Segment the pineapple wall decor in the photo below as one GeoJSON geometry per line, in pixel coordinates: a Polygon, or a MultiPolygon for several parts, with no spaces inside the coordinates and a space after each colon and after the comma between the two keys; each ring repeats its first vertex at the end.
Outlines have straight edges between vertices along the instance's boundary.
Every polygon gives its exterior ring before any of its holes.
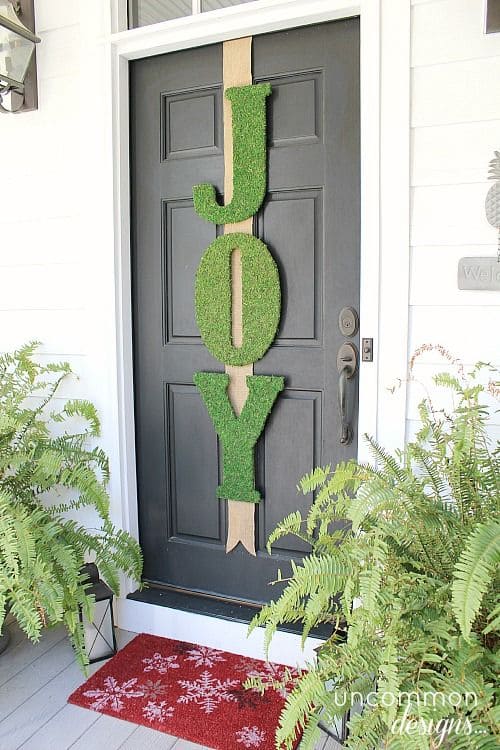
{"type": "Polygon", "coordinates": [[[500,151],[495,151],[495,157],[490,161],[490,165],[488,179],[494,181],[487,194],[485,206],[487,219],[492,226],[496,228],[498,234],[497,239],[497,260],[500,264],[500,151]]]}
{"type": "Polygon", "coordinates": [[[500,151],[494,151],[495,156],[490,162],[488,179],[493,181],[493,185],[489,188],[486,198],[485,205],[486,217],[489,223],[497,230],[497,252],[496,257],[465,257],[460,259],[458,267],[458,288],[465,290],[500,291],[500,151]]]}
{"type": "Polygon", "coordinates": [[[224,226],[224,235],[220,236],[205,250],[196,273],[195,290],[196,319],[203,342],[212,355],[225,365],[225,373],[196,372],[193,379],[202,397],[222,446],[222,481],[217,490],[217,497],[228,501],[228,530],[226,553],[241,543],[250,554],[255,555],[255,506],[262,498],[255,485],[254,448],[277,398],[284,386],[284,377],[253,375],[253,363],[263,357],[275,338],[281,312],[281,294],[278,268],[267,246],[252,234],[252,217],[262,205],[266,186],[266,98],[271,92],[270,84],[251,85],[251,38],[223,43],[225,100],[224,121],[225,171],[225,206],[217,202],[214,186],[208,184],[196,185],[193,189],[194,207],[199,216],[212,223],[224,226]]]}

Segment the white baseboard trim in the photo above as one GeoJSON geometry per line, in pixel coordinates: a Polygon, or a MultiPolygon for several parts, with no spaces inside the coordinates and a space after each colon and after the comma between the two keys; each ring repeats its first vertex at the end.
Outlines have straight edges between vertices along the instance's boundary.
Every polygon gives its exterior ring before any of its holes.
{"type": "MultiPolygon", "coordinates": [[[[258,627],[248,638],[246,624],[183,611],[161,606],[120,598],[115,601],[115,614],[116,624],[122,629],[138,633],[142,632],[186,641],[254,658],[264,659],[264,630],[258,627]]],[[[314,649],[321,644],[322,640],[310,637],[302,650],[299,635],[278,631],[272,640],[269,655],[271,661],[292,666],[304,666],[314,660],[314,649]]]]}

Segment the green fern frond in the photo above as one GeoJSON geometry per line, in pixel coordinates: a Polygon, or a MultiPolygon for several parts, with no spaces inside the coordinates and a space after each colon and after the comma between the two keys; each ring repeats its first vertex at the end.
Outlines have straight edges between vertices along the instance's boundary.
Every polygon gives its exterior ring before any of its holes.
{"type": "Polygon", "coordinates": [[[317,467],[309,474],[302,477],[297,486],[297,489],[305,495],[315,491],[319,486],[323,484],[330,473],[330,467],[329,465],[325,467],[317,467]]]}
{"type": "Polygon", "coordinates": [[[386,563],[388,549],[386,544],[379,534],[376,534],[373,540],[373,544],[370,557],[364,561],[364,568],[359,575],[359,591],[361,598],[363,607],[369,614],[374,614],[377,607],[377,602],[382,584],[383,574],[386,563]]]}
{"type": "Polygon", "coordinates": [[[491,584],[500,562],[500,523],[492,520],[489,524],[479,524],[469,536],[455,568],[455,575],[452,588],[452,597],[453,611],[464,636],[469,638],[472,625],[480,610],[482,599],[486,591],[491,584]]]}
{"type": "Polygon", "coordinates": [[[500,631],[500,603],[487,615],[487,624],[483,631],[484,634],[487,635],[496,631],[500,631]]]}
{"type": "Polygon", "coordinates": [[[382,470],[385,476],[400,480],[404,479],[404,474],[400,463],[373,438],[366,434],[364,436],[370,448],[370,451],[376,463],[382,470]]]}
{"type": "Polygon", "coordinates": [[[347,749],[432,750],[440,746],[456,750],[489,750],[497,746],[499,719],[497,679],[500,615],[498,600],[498,532],[500,512],[500,448],[491,445],[487,435],[488,411],[481,403],[484,388],[478,380],[483,367],[476,367],[469,383],[463,372],[436,378],[438,384],[452,390],[456,405],[450,414],[437,410],[429,400],[420,403],[421,430],[404,451],[392,456],[373,440],[370,445],[377,466],[363,466],[351,461],[332,470],[319,469],[307,476],[298,488],[316,493],[308,515],[290,514],[272,536],[273,542],[285,533],[305,534],[313,550],[300,564],[292,562],[290,575],[280,575],[278,585],[286,585],[278,598],[262,608],[250,627],[264,626],[266,649],[280,624],[300,621],[304,640],[316,624],[323,623],[335,630],[317,651],[317,659],[297,681],[285,704],[276,738],[276,748],[292,748],[299,727],[304,728],[302,750],[312,749],[320,716],[330,723],[346,715],[353,701],[347,697],[359,692],[362,711],[350,714],[347,749]],[[457,714],[470,728],[470,732],[449,733],[441,743],[437,734],[393,732],[394,721],[439,722],[457,714]],[[427,705],[412,699],[407,719],[404,705],[383,705],[384,695],[428,695],[477,695],[477,702],[458,709],[450,705],[427,705]],[[368,696],[377,696],[375,704],[367,703],[368,696]]]}
{"type": "Polygon", "coordinates": [[[92,437],[100,437],[100,421],[95,406],[90,402],[86,400],[71,400],[66,403],[63,412],[66,417],[80,417],[86,421],[89,425],[88,434],[92,437]]]}
{"type": "Polygon", "coordinates": [[[310,541],[308,537],[302,530],[303,520],[300,511],[295,511],[281,521],[270,535],[267,544],[267,549],[270,554],[271,552],[271,548],[274,543],[284,536],[292,534],[306,541],[310,541]]]}
{"type": "Polygon", "coordinates": [[[51,401],[63,380],[72,371],[66,362],[43,365],[34,360],[38,343],[33,342],[15,352],[0,355],[0,622],[3,622],[7,606],[29,638],[39,640],[44,627],[65,622],[78,660],[83,668],[87,662],[80,613],[92,614],[93,600],[86,592],[81,570],[86,560],[95,559],[102,575],[118,595],[120,571],[139,581],[142,573],[142,558],[139,546],[126,532],[114,528],[109,517],[109,499],[106,487],[109,477],[109,461],[101,448],[88,446],[88,441],[99,435],[100,427],[96,410],[89,401],[67,401],[62,410],[49,411],[51,401]],[[75,520],[64,518],[65,514],[76,512],[85,506],[97,511],[96,530],[87,530],[75,520]],[[63,423],[72,418],[82,420],[82,430],[76,433],[54,434],[54,423],[63,423]]]}

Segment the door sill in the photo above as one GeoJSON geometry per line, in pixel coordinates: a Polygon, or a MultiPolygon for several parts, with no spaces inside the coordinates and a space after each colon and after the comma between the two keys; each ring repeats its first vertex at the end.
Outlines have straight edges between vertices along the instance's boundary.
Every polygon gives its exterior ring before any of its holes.
{"type": "MultiPolygon", "coordinates": [[[[149,584],[147,589],[138,590],[129,594],[126,599],[134,601],[165,607],[194,614],[207,616],[248,625],[260,608],[254,604],[248,604],[199,595],[190,594],[179,591],[161,587],[155,587],[149,584]]],[[[317,628],[312,629],[310,635],[314,638],[325,640],[333,634],[333,626],[323,625],[317,628]]],[[[300,623],[288,623],[277,627],[280,632],[302,635],[302,627],[300,623]]]]}
{"type": "MultiPolygon", "coordinates": [[[[294,667],[305,667],[315,660],[317,648],[324,643],[324,638],[310,637],[302,644],[300,634],[278,631],[274,635],[267,655],[264,642],[265,630],[261,626],[248,635],[249,612],[244,613],[239,604],[231,611],[210,612],[207,604],[204,614],[194,611],[194,603],[172,598],[172,594],[150,589],[146,592],[134,592],[127,597],[115,599],[115,623],[122,629],[138,633],[142,632],[223,650],[251,658],[264,659],[294,667]]],[[[256,611],[251,607],[252,616],[256,611]]]]}

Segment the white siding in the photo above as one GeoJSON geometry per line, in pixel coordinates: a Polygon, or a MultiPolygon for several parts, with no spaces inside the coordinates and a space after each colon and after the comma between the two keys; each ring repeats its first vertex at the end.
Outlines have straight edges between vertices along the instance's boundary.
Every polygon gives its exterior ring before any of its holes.
{"type": "Polygon", "coordinates": [[[44,341],[44,350],[55,356],[71,354],[82,357],[86,354],[84,335],[85,290],[82,279],[85,264],[80,245],[80,197],[78,187],[78,175],[80,168],[80,127],[79,18],[78,3],[65,0],[44,0],[36,3],[37,32],[43,39],[37,50],[38,63],[39,111],[12,116],[1,115],[0,134],[2,142],[2,179],[0,183],[0,201],[2,216],[0,255],[0,348],[6,350],[33,337],[44,341]]]}
{"type": "Polygon", "coordinates": [[[104,148],[112,152],[105,139],[108,102],[103,100],[100,86],[109,74],[106,66],[109,56],[106,45],[108,7],[104,0],[35,0],[36,28],[43,41],[37,47],[39,106],[36,112],[0,116],[2,159],[0,186],[0,351],[10,350],[34,338],[41,341],[41,361],[68,360],[77,376],[67,380],[59,394],[63,397],[89,398],[97,405],[102,421],[103,431],[101,443],[111,457],[113,477],[111,488],[115,522],[122,523],[120,496],[117,491],[119,471],[116,422],[112,383],[115,378],[113,328],[114,300],[112,278],[109,284],[109,269],[113,262],[113,246],[103,231],[101,211],[108,210],[100,195],[104,148]]]}
{"type": "MultiPolygon", "coordinates": [[[[483,35],[483,0],[412,0],[411,194],[412,198],[411,212],[410,352],[423,343],[443,344],[468,365],[480,359],[500,362],[500,347],[497,332],[500,328],[500,293],[490,292],[458,291],[456,281],[457,261],[462,256],[496,254],[496,232],[487,222],[484,213],[484,201],[490,184],[487,179],[488,165],[494,150],[500,150],[500,100],[496,91],[500,75],[500,34],[483,35]]],[[[410,387],[408,406],[408,435],[413,434],[417,418],[416,405],[423,392],[417,387],[410,387]]],[[[438,355],[428,354],[416,372],[418,378],[424,373],[427,382],[434,365],[444,364],[438,355]]]]}

